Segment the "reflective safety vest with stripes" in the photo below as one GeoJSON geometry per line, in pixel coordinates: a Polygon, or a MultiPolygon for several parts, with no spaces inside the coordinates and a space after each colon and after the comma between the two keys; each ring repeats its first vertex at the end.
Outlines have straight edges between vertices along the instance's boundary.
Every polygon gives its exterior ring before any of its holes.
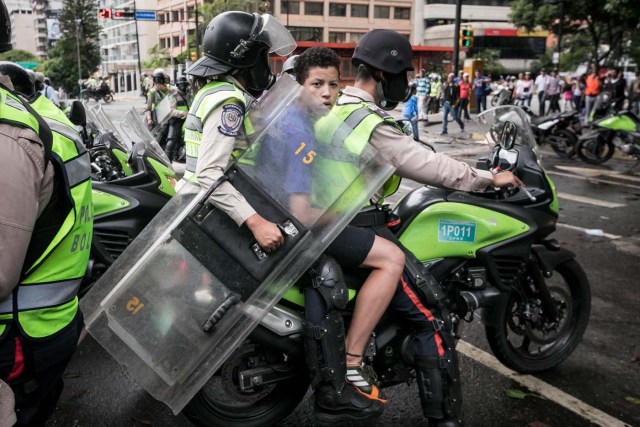
{"type": "MultiPolygon", "coordinates": [[[[222,104],[236,102],[240,102],[246,112],[248,102],[244,94],[241,90],[231,83],[220,81],[212,81],[207,84],[197,93],[189,110],[189,113],[184,125],[184,136],[186,155],[186,161],[184,178],[196,183],[196,166],[201,142],[203,134],[203,122],[212,111],[222,104]]],[[[249,135],[253,133],[253,128],[245,112],[244,121],[245,134],[249,135]]],[[[244,150],[237,149],[233,151],[231,158],[236,159],[242,154],[244,150]]]]}
{"type": "MultiPolygon", "coordinates": [[[[339,198],[344,201],[333,207],[340,210],[340,204],[350,202],[358,194],[365,190],[364,183],[358,181],[360,157],[377,127],[384,124],[392,126],[402,133],[392,117],[383,111],[375,110],[365,102],[337,104],[331,110],[334,116],[329,115],[319,120],[316,125],[317,147],[319,154],[315,173],[323,175],[313,182],[319,184],[313,191],[314,203],[321,207],[329,207],[339,198]],[[344,195],[343,193],[347,184],[351,184],[344,195]],[[335,115],[342,121],[334,120],[335,115]],[[332,147],[338,148],[333,151],[332,147]]],[[[378,197],[382,199],[396,192],[399,187],[401,178],[394,174],[377,193],[378,197]]]]}
{"type": "MultiPolygon", "coordinates": [[[[39,96],[30,102],[31,106],[48,124],[52,132],[53,140],[50,159],[54,167],[55,175],[60,191],[60,197],[52,198],[35,225],[20,283],[8,297],[0,301],[0,336],[4,331],[7,323],[17,323],[24,335],[34,338],[43,338],[54,334],[66,327],[74,318],[78,309],[77,293],[89,259],[93,223],[89,156],[75,128],[60,109],[43,96],[39,96]],[[49,230],[51,223],[47,224],[50,215],[60,218],[55,223],[57,229],[49,230]],[[41,237],[46,241],[33,241],[41,237]],[[60,213],[60,207],[66,208],[60,213]]],[[[19,99],[8,92],[0,90],[0,116],[3,121],[30,128],[37,133],[39,128],[37,120],[28,111],[19,99]]]]}

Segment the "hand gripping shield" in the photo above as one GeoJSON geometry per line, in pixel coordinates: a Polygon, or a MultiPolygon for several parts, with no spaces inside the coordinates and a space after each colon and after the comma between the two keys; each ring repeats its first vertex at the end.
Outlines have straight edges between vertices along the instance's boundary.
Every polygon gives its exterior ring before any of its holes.
{"type": "Polygon", "coordinates": [[[184,185],[178,193],[130,245],[81,302],[88,330],[154,397],[167,403],[177,414],[242,342],[283,295],[312,264],[394,171],[365,140],[358,154],[334,138],[330,148],[322,139],[323,128],[339,129],[353,141],[345,125],[291,78],[284,77],[251,109],[250,117],[254,132],[250,136],[252,145],[207,192],[190,183],[184,185]],[[275,252],[265,254],[244,224],[240,227],[210,201],[221,182],[233,185],[261,215],[280,226],[286,243],[275,252]],[[330,193],[321,190],[331,185],[330,193]]]}

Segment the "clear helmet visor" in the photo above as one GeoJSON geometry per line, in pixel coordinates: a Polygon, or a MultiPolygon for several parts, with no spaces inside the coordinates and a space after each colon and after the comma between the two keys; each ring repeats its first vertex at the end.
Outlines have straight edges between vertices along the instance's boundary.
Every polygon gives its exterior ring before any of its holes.
{"type": "Polygon", "coordinates": [[[263,42],[269,46],[269,52],[274,53],[280,56],[287,56],[291,54],[296,47],[296,42],[287,29],[271,15],[267,14],[260,15],[261,26],[258,30],[255,40],[263,42]]]}

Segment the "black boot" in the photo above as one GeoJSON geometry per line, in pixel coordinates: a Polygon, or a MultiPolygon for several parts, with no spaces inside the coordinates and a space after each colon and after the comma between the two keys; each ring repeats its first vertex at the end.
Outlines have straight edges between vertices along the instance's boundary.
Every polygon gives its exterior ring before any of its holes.
{"type": "Polygon", "coordinates": [[[318,421],[322,423],[332,423],[350,421],[359,421],[380,415],[384,411],[385,404],[378,400],[368,398],[363,394],[357,391],[353,386],[346,384],[340,393],[331,383],[325,382],[321,382],[316,389],[315,394],[316,400],[315,405],[315,409],[318,421]]]}
{"type": "Polygon", "coordinates": [[[461,404],[461,396],[449,395],[448,391],[454,391],[455,387],[450,387],[447,390],[447,375],[446,370],[439,367],[439,358],[434,358],[416,359],[415,365],[420,398],[424,416],[429,420],[429,426],[446,427],[458,427],[463,425],[457,416],[454,416],[461,404]]]}
{"type": "Polygon", "coordinates": [[[174,158],[174,153],[176,146],[177,145],[175,140],[173,139],[168,139],[167,143],[164,149],[165,153],[171,162],[173,162],[174,158]]]}

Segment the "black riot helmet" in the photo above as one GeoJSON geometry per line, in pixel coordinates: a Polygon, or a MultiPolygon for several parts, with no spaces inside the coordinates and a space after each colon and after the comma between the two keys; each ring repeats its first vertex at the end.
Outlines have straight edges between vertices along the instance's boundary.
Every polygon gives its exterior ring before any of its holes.
{"type": "Polygon", "coordinates": [[[164,70],[160,68],[158,68],[154,70],[153,75],[153,81],[154,83],[158,83],[165,84],[166,82],[166,76],[164,70]]]}
{"type": "Polygon", "coordinates": [[[0,0],[0,53],[12,50],[11,35],[11,26],[9,13],[3,0],[0,0]]]}
{"type": "Polygon", "coordinates": [[[295,41],[287,30],[272,16],[267,14],[263,15],[237,11],[228,11],[218,15],[211,20],[206,29],[203,42],[204,48],[204,56],[194,63],[186,72],[191,75],[198,77],[211,77],[227,74],[243,76],[248,90],[254,94],[258,94],[272,85],[275,80],[269,65],[268,54],[272,52],[284,57],[289,54],[296,48],[295,41]]]}
{"type": "Polygon", "coordinates": [[[187,91],[190,85],[189,81],[188,80],[185,76],[179,76],[176,81],[176,85],[180,91],[185,92],[187,91]]]}
{"type": "Polygon", "coordinates": [[[352,62],[357,67],[363,66],[368,68],[369,72],[378,84],[378,91],[381,99],[380,106],[386,109],[393,109],[400,102],[406,101],[411,95],[406,72],[414,70],[411,45],[405,37],[392,30],[377,29],[369,32],[360,39],[353,53],[352,62]],[[376,76],[373,70],[379,70],[383,72],[383,80],[376,76]]]}
{"type": "Polygon", "coordinates": [[[35,94],[35,86],[34,81],[27,70],[15,63],[6,61],[0,61],[0,74],[9,77],[13,85],[15,91],[20,93],[28,97],[30,97],[35,94]]]}

